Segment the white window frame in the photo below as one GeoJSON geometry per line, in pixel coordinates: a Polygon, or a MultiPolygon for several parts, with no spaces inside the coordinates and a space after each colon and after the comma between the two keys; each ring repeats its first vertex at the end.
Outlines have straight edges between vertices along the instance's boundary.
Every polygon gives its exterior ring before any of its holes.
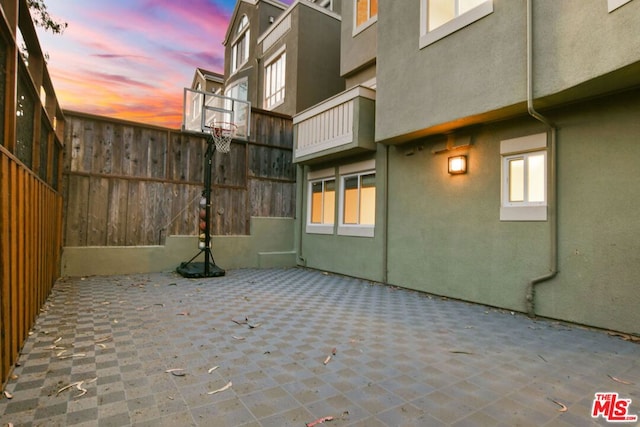
{"type": "Polygon", "coordinates": [[[286,46],[283,46],[265,62],[264,79],[264,108],[270,110],[275,108],[284,103],[286,92],[285,94],[286,82],[286,46]]]}
{"type": "MultiPolygon", "coordinates": [[[[345,183],[345,179],[356,176],[360,177],[364,175],[376,174],[375,165],[375,160],[369,160],[339,167],[340,184],[338,191],[339,191],[338,214],[339,218],[337,235],[363,237],[374,237],[375,231],[375,224],[371,225],[357,224],[344,224],[344,210],[345,202],[344,197],[345,183]]],[[[376,187],[376,199],[377,197],[377,185],[376,187]]]]}
{"type": "MultiPolygon", "coordinates": [[[[355,36],[378,21],[378,15],[371,16],[364,22],[358,26],[357,21],[357,0],[353,0],[354,11],[353,26],[353,31],[352,36],[355,36]]],[[[368,0],[369,4],[368,13],[370,15],[371,4],[370,3],[371,0],[368,0]]]]}
{"type": "Polygon", "coordinates": [[[337,199],[338,187],[334,168],[330,168],[321,170],[309,172],[307,176],[308,185],[307,186],[307,208],[306,233],[311,234],[333,234],[335,226],[335,208],[334,206],[333,219],[333,223],[330,224],[326,223],[311,223],[312,207],[312,196],[313,184],[319,182],[323,182],[323,192],[324,190],[324,182],[333,180],[337,199]]]}
{"type": "Polygon", "coordinates": [[[421,49],[461,29],[486,16],[493,12],[493,0],[486,0],[481,4],[470,10],[462,14],[457,16],[449,21],[431,31],[428,28],[428,2],[433,0],[420,0],[420,31],[419,48],[421,49]]]}
{"type": "Polygon", "coordinates": [[[608,12],[610,13],[620,7],[631,1],[632,0],[608,0],[608,12]]]}
{"type": "Polygon", "coordinates": [[[230,86],[225,90],[225,96],[231,98],[247,101],[248,99],[248,80],[246,77],[236,81],[230,86]],[[240,88],[244,85],[245,89],[242,98],[241,96],[240,88]]]}
{"type": "Polygon", "coordinates": [[[501,196],[500,221],[547,221],[548,187],[548,172],[547,133],[540,133],[532,135],[501,141],[500,152],[502,158],[501,167],[501,196]],[[527,200],[526,182],[525,185],[525,200],[521,202],[515,202],[509,201],[509,194],[510,184],[509,179],[510,173],[509,169],[510,161],[516,159],[525,159],[525,178],[527,174],[527,158],[536,155],[544,154],[544,201],[540,202],[532,202],[527,200]]]}
{"type": "Polygon", "coordinates": [[[237,34],[232,44],[231,73],[233,73],[240,69],[249,59],[250,29],[249,21],[246,15],[243,15],[238,26],[237,34]],[[239,59],[239,53],[243,54],[239,59]],[[239,52],[239,48],[241,48],[242,52],[239,52]]]}

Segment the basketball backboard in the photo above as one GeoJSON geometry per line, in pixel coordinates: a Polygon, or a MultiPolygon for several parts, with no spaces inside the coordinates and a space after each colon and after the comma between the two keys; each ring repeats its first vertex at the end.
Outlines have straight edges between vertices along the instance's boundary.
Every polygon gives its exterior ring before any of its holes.
{"type": "Polygon", "coordinates": [[[250,132],[250,103],[247,101],[226,97],[212,93],[185,88],[184,92],[183,115],[183,121],[182,130],[188,132],[201,134],[208,133],[215,122],[221,122],[232,123],[236,125],[236,131],[235,138],[247,140],[250,132]]]}

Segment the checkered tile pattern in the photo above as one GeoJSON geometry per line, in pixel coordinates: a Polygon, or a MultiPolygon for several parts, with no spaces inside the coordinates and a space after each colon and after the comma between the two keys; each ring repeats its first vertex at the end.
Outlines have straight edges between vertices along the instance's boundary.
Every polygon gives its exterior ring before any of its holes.
{"type": "Polygon", "coordinates": [[[56,284],[38,319],[6,389],[14,397],[0,399],[0,417],[3,425],[34,426],[300,426],[326,416],[335,417],[327,426],[579,426],[608,424],[601,418],[591,419],[590,410],[595,392],[617,391],[623,397],[632,399],[631,413],[640,413],[640,346],[602,332],[550,321],[532,320],[522,315],[368,282],[304,269],[230,270],[224,278],[186,279],[172,273],[110,277],[64,278],[56,284]],[[210,395],[230,382],[232,387],[210,395]],[[552,399],[567,405],[566,413],[552,399]]]}

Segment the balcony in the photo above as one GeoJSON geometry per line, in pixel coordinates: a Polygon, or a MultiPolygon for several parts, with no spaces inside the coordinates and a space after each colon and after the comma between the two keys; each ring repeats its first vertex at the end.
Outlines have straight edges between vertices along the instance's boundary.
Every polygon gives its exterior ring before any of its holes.
{"type": "Polygon", "coordinates": [[[374,135],[375,121],[375,90],[361,86],[356,86],[296,115],[293,120],[294,134],[294,163],[309,164],[348,156],[368,151],[375,151],[376,147],[374,135]]]}

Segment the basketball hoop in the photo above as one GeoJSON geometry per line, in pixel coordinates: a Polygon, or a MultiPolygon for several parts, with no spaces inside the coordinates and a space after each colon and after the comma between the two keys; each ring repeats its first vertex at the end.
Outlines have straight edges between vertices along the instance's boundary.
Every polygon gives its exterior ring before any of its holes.
{"type": "Polygon", "coordinates": [[[209,129],[217,151],[224,153],[229,153],[230,149],[230,145],[232,140],[236,134],[237,127],[234,123],[224,122],[214,122],[209,129]]]}

